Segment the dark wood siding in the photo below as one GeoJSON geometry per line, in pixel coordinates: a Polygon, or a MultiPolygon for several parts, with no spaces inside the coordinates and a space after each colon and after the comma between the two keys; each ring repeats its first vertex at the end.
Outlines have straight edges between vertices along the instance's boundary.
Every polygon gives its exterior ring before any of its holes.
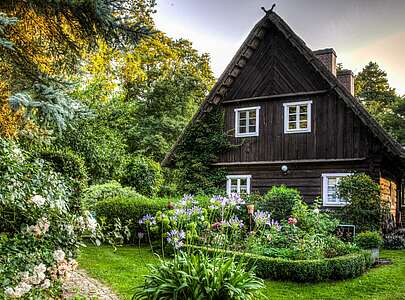
{"type": "Polygon", "coordinates": [[[369,130],[354,114],[333,92],[323,94],[307,97],[296,97],[264,100],[256,102],[245,102],[223,103],[225,110],[225,129],[229,136],[231,143],[238,146],[220,156],[219,162],[279,161],[284,160],[320,159],[366,158],[370,153],[369,145],[378,145],[369,130]],[[310,133],[284,133],[284,110],[283,103],[303,100],[312,100],[312,129],[310,133]],[[235,120],[234,108],[260,106],[260,128],[258,137],[236,138],[234,134],[235,120]]]}
{"type": "Polygon", "coordinates": [[[224,100],[269,95],[306,91],[312,91],[327,88],[327,84],[305,59],[282,35],[274,26],[269,25],[263,40],[262,40],[240,75],[236,79],[231,88],[225,96],[224,100]]]}
{"type": "Polygon", "coordinates": [[[322,173],[329,173],[364,172],[368,172],[369,165],[369,161],[365,160],[364,161],[344,162],[312,163],[296,163],[288,164],[289,171],[285,175],[281,170],[282,164],[262,165],[250,165],[226,167],[229,174],[240,175],[252,175],[251,184],[252,191],[257,191],[261,193],[265,193],[273,186],[278,186],[283,184],[289,187],[298,189],[307,203],[312,203],[315,198],[321,196],[322,184],[322,173]]]}

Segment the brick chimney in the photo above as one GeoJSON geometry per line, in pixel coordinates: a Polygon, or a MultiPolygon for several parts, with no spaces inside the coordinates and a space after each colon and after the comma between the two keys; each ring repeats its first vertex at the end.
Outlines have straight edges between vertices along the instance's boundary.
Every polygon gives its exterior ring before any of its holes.
{"type": "Polygon", "coordinates": [[[314,55],[331,71],[334,76],[336,76],[336,54],[334,50],[335,49],[329,48],[325,49],[324,49],[313,51],[314,55]]]}
{"type": "Polygon", "coordinates": [[[354,95],[354,76],[352,71],[351,70],[343,69],[345,70],[338,71],[337,74],[337,78],[340,83],[353,95],[354,95]]]}

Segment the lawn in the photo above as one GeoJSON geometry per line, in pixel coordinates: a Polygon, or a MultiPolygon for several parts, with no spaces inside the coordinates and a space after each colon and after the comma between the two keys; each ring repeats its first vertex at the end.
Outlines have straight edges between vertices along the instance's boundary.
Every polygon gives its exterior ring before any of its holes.
{"type": "MultiPolygon", "coordinates": [[[[314,284],[301,284],[289,282],[266,281],[266,294],[269,299],[405,299],[405,251],[382,251],[381,256],[393,260],[392,265],[375,268],[364,275],[356,279],[336,282],[330,282],[314,284]]],[[[152,255],[148,248],[127,247],[119,248],[115,254],[111,247],[105,246],[97,247],[89,246],[83,250],[79,258],[80,266],[88,271],[90,275],[104,282],[125,299],[130,299],[133,293],[134,287],[142,283],[142,275],[146,274],[148,270],[146,264],[157,262],[157,258],[152,255]]]]}

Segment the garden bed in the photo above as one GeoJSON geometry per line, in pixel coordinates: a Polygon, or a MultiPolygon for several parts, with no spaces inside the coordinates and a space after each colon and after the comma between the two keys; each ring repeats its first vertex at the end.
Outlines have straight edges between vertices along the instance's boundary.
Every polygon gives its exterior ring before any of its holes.
{"type": "Polygon", "coordinates": [[[274,258],[247,253],[196,246],[186,246],[194,251],[201,251],[215,255],[219,255],[232,256],[239,260],[244,260],[249,262],[255,269],[256,275],[264,279],[283,280],[288,280],[298,282],[317,282],[331,280],[340,280],[358,277],[371,267],[371,255],[369,251],[362,251],[338,257],[312,260],[292,260],[280,258],[274,258]]]}

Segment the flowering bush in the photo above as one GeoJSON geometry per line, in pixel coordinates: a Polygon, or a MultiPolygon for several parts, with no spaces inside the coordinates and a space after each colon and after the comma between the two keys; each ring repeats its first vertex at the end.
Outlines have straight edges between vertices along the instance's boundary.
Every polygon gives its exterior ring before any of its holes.
{"type": "Polygon", "coordinates": [[[81,241],[81,237],[85,235],[95,237],[98,231],[98,224],[89,212],[76,211],[72,213],[69,204],[69,198],[72,194],[70,186],[66,184],[62,177],[41,160],[30,160],[29,156],[13,144],[0,139],[0,213],[1,217],[0,222],[0,299],[22,298],[27,299],[57,298],[61,283],[77,266],[75,259],[81,241]]]}

